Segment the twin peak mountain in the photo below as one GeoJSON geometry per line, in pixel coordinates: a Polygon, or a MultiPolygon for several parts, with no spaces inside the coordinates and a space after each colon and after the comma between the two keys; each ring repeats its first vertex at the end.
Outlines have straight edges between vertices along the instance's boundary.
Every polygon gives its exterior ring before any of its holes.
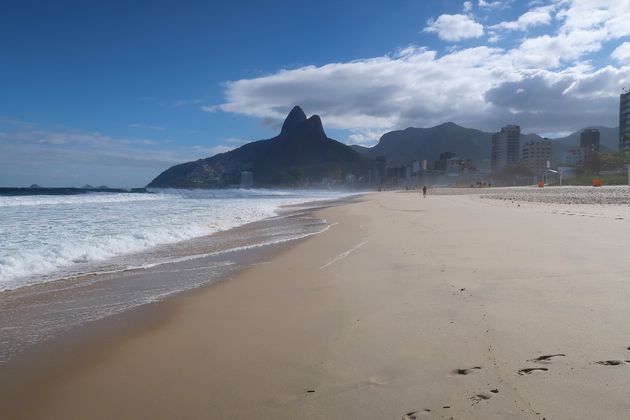
{"type": "Polygon", "coordinates": [[[350,147],[327,137],[319,115],[314,115],[308,118],[299,106],[295,106],[284,121],[280,134],[274,138],[251,142],[231,151],[206,158],[173,166],[160,174],[146,187],[163,188],[221,188],[240,184],[241,172],[248,171],[253,173],[254,185],[258,187],[285,186],[305,186],[321,182],[323,176],[341,177],[347,174],[364,175],[370,166],[370,160],[350,147]]]}

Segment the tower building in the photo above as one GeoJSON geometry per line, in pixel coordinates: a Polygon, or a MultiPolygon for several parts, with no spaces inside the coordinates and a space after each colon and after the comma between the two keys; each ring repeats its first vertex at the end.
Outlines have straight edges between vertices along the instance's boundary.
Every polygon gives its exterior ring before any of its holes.
{"type": "Polygon", "coordinates": [[[523,148],[523,161],[532,173],[536,176],[536,180],[540,181],[545,179],[545,173],[547,169],[547,162],[551,160],[551,142],[548,140],[540,140],[526,143],[523,148]]]}
{"type": "Polygon", "coordinates": [[[580,147],[586,151],[584,152],[599,152],[600,138],[600,133],[598,129],[591,128],[587,128],[580,133],[580,147]]]}
{"type": "Polygon", "coordinates": [[[620,97],[619,127],[619,151],[630,151],[630,91],[624,89],[620,97]]]}
{"type": "Polygon", "coordinates": [[[500,171],[509,165],[512,165],[518,163],[520,150],[520,127],[517,125],[509,125],[501,128],[501,131],[492,136],[492,171],[495,172],[500,171]]]}

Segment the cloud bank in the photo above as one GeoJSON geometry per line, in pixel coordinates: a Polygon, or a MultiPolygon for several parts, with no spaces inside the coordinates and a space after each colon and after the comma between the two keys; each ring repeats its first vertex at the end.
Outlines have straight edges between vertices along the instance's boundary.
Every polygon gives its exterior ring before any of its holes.
{"type": "MultiPolygon", "coordinates": [[[[484,27],[470,15],[442,15],[430,21],[425,31],[451,42],[468,40],[465,48],[456,44],[442,52],[422,46],[412,46],[378,57],[279,71],[262,77],[226,82],[224,103],[205,108],[213,113],[218,110],[272,120],[282,119],[294,104],[301,104],[308,113],[319,113],[327,126],[350,131],[349,143],[370,143],[377,133],[408,126],[429,126],[448,121],[494,131],[508,123],[521,124],[527,132],[548,132],[571,131],[587,125],[616,125],[619,93],[622,86],[630,86],[630,49],[626,41],[630,35],[630,0],[555,0],[537,4],[512,21],[500,21],[484,27]],[[528,30],[545,28],[545,33],[528,37],[528,30]],[[478,45],[468,46],[470,40],[479,38],[478,45]],[[503,40],[500,44],[491,44],[492,37],[503,40]]],[[[483,21],[491,22],[493,11],[510,3],[478,1],[480,12],[490,13],[483,21]]],[[[469,12],[473,8],[468,2],[462,7],[469,12]]]]}

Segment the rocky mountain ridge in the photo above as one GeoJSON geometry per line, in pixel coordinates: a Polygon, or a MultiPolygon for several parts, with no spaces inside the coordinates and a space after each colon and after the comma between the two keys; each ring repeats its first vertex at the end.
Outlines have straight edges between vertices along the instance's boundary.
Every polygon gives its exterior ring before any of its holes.
{"type": "Polygon", "coordinates": [[[240,184],[242,172],[247,171],[253,173],[253,186],[259,187],[296,186],[307,186],[321,183],[323,177],[342,178],[348,174],[359,175],[366,174],[371,161],[348,146],[327,137],[319,115],[313,115],[309,119],[299,106],[295,106],[285,120],[279,135],[270,139],[251,142],[231,151],[218,154],[208,158],[176,165],[163,172],[146,186],[153,188],[223,188],[240,184]]]}

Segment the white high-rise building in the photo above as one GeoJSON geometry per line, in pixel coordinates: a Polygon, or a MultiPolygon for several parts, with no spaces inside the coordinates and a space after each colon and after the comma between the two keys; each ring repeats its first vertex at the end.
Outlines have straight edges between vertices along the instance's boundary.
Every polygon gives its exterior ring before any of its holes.
{"type": "Polygon", "coordinates": [[[536,177],[539,182],[544,179],[547,168],[547,162],[551,160],[552,151],[551,142],[548,140],[540,140],[526,143],[523,147],[523,161],[528,168],[536,177]]]}
{"type": "Polygon", "coordinates": [[[509,125],[501,128],[501,131],[492,136],[492,157],[491,161],[492,165],[492,172],[502,171],[506,166],[515,164],[519,162],[520,146],[520,127],[517,125],[509,125]]]}

